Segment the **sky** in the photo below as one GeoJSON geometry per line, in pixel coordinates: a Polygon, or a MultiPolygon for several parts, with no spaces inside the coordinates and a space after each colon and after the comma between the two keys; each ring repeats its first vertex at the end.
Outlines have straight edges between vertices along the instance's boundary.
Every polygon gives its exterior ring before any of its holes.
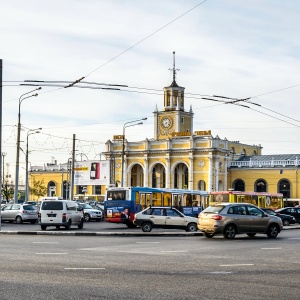
{"type": "Polygon", "coordinates": [[[16,162],[16,145],[19,101],[38,86],[28,86],[28,80],[49,81],[38,91],[38,96],[21,100],[21,126],[20,180],[25,180],[25,155],[28,132],[29,165],[42,165],[53,162],[64,163],[71,157],[73,134],[76,138],[76,160],[105,159],[101,154],[105,149],[105,142],[122,133],[124,123],[148,117],[142,125],[126,128],[126,139],[130,142],[154,138],[153,110],[163,110],[163,89],[172,83],[173,50],[178,71],[176,77],[177,84],[185,88],[185,110],[192,108],[194,113],[194,130],[211,130],[212,135],[246,144],[263,146],[262,154],[299,154],[299,139],[300,41],[298,32],[300,27],[300,2],[293,0],[143,0],[54,0],[50,1],[26,0],[1,0],[0,5],[0,58],[3,64],[2,111],[2,152],[6,154],[4,158],[5,173],[14,174],[16,162]],[[250,99],[230,104],[202,99],[207,98],[221,100],[226,98],[212,98],[216,95],[236,99],[250,99]],[[81,78],[88,83],[66,88],[58,81],[73,82],[81,78]],[[107,90],[107,85],[96,85],[91,83],[118,85],[127,85],[119,90],[107,90]],[[36,128],[42,128],[41,132],[32,134],[36,128]]]}

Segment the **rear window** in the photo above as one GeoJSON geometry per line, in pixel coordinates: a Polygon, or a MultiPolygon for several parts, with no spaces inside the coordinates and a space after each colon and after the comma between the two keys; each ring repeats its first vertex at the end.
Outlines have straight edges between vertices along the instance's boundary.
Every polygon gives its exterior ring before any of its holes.
{"type": "Polygon", "coordinates": [[[46,201],[42,203],[41,210],[63,210],[63,203],[59,201],[46,201]]]}
{"type": "Polygon", "coordinates": [[[37,209],[32,205],[24,205],[23,208],[25,210],[32,211],[37,209]]]}
{"type": "Polygon", "coordinates": [[[217,205],[215,206],[211,206],[207,207],[204,211],[203,209],[203,213],[217,213],[221,212],[224,208],[226,206],[222,205],[217,205]]]}

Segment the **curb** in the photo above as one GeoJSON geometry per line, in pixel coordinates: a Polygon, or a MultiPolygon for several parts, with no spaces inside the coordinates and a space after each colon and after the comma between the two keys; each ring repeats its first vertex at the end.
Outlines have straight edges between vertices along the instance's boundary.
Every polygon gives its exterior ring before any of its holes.
{"type": "Polygon", "coordinates": [[[160,236],[164,237],[173,236],[184,236],[188,237],[193,236],[203,236],[203,232],[193,232],[189,233],[185,232],[179,233],[181,232],[159,232],[155,233],[151,232],[150,233],[138,232],[90,232],[86,231],[86,232],[63,231],[0,231],[0,235],[45,235],[68,236],[160,236]]]}
{"type": "MultiPolygon", "coordinates": [[[[143,232],[102,232],[80,231],[0,231],[0,235],[45,235],[68,236],[160,236],[165,237],[180,236],[184,237],[199,236],[203,236],[203,233],[199,231],[199,232],[156,232],[145,233],[143,232]]],[[[282,229],[285,230],[293,230],[300,229],[300,226],[287,226],[282,229]]]]}

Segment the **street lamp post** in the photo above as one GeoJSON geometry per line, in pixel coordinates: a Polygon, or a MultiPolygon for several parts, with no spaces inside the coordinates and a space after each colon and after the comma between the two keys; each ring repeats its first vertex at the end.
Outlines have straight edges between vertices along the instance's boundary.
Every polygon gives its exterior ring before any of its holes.
{"type": "Polygon", "coordinates": [[[39,129],[32,129],[27,132],[26,147],[26,171],[25,188],[25,203],[28,203],[29,190],[29,186],[28,173],[29,173],[28,166],[28,158],[29,154],[28,145],[28,140],[29,136],[33,134],[40,133],[40,130],[42,130],[42,128],[37,128],[39,129]]]}
{"type": "Polygon", "coordinates": [[[122,153],[121,170],[121,185],[123,188],[124,184],[124,161],[125,149],[124,145],[125,137],[125,129],[128,127],[139,125],[141,125],[144,123],[139,121],[147,120],[147,118],[142,118],[137,120],[126,122],[123,126],[122,144],[122,153]],[[130,124],[133,123],[135,124],[130,124]],[[139,123],[136,123],[137,122],[139,123]]]}
{"type": "Polygon", "coordinates": [[[2,174],[2,182],[1,180],[2,186],[4,186],[5,176],[4,160],[7,153],[2,152],[1,156],[2,154],[2,169],[3,167],[2,174]]]}
{"type": "Polygon", "coordinates": [[[21,117],[20,110],[22,101],[26,99],[31,97],[38,96],[38,94],[37,93],[29,95],[23,98],[22,97],[35,91],[41,89],[41,87],[40,87],[21,95],[19,99],[18,116],[17,138],[17,146],[16,163],[15,182],[14,199],[14,203],[18,203],[18,192],[19,172],[19,165],[20,145],[20,139],[21,123],[20,121],[21,117]]]}

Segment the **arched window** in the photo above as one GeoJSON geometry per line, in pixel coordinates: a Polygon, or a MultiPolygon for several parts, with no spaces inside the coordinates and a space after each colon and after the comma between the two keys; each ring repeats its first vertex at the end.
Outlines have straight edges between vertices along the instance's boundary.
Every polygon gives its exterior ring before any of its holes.
{"type": "Polygon", "coordinates": [[[265,180],[261,179],[260,179],[256,181],[255,185],[254,189],[255,187],[255,192],[267,192],[267,184],[265,180]]]}
{"type": "Polygon", "coordinates": [[[280,180],[279,185],[278,192],[283,194],[283,198],[290,198],[290,182],[288,180],[284,179],[282,180],[280,180]]]}
{"type": "Polygon", "coordinates": [[[185,189],[183,188],[188,188],[188,184],[189,172],[188,168],[185,164],[181,163],[180,163],[175,167],[174,172],[174,188],[185,189]]]}
{"type": "Polygon", "coordinates": [[[233,185],[233,189],[236,191],[245,191],[245,184],[243,180],[239,179],[238,179],[234,181],[233,185]]]}
{"type": "Polygon", "coordinates": [[[55,196],[56,194],[56,186],[55,182],[51,181],[48,183],[48,195],[51,196],[55,196]]]}
{"type": "Polygon", "coordinates": [[[203,180],[199,180],[198,183],[198,190],[205,191],[206,191],[206,182],[203,180]]]}

